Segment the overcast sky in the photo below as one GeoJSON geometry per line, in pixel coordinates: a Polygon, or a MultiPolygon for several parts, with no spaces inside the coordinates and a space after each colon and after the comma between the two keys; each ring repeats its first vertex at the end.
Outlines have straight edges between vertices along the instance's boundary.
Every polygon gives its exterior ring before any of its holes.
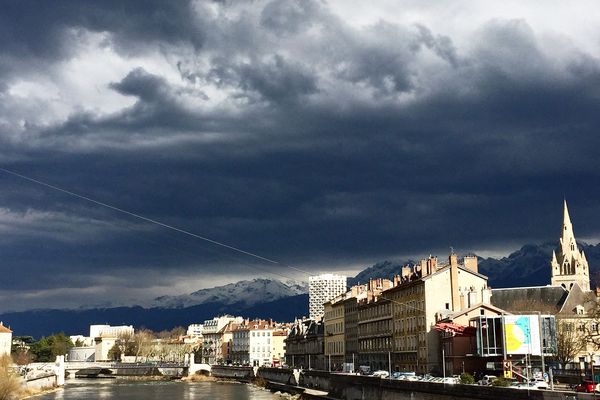
{"type": "Polygon", "coordinates": [[[524,244],[558,239],[564,198],[568,199],[577,237],[597,244],[600,231],[600,5],[595,1],[374,1],[364,2],[303,0],[293,1],[32,1],[2,0],[0,16],[0,167],[80,195],[273,260],[276,264],[256,259],[0,171],[0,310],[144,302],[161,294],[178,294],[252,277],[308,279],[287,264],[308,272],[357,271],[378,261],[436,254],[445,258],[451,245],[461,254],[505,255],[524,244]]]}

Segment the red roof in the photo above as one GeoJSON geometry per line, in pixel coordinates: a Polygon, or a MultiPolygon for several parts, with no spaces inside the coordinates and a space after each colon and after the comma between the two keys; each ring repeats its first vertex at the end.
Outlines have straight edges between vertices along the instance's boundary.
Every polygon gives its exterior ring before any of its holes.
{"type": "Polygon", "coordinates": [[[0,333],[12,333],[12,331],[8,328],[3,325],[1,321],[0,324],[0,333]]]}
{"type": "Polygon", "coordinates": [[[464,326],[452,323],[437,323],[434,327],[437,331],[449,333],[453,333],[455,337],[456,336],[474,336],[476,332],[476,328],[471,326],[464,326]]]}

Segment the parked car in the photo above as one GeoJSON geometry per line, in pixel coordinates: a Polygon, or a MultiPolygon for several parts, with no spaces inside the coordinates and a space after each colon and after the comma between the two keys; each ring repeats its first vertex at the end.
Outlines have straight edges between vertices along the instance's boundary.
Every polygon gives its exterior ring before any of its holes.
{"type": "Polygon", "coordinates": [[[448,384],[456,384],[460,383],[459,379],[455,377],[445,377],[444,379],[443,377],[441,383],[448,384]]]}
{"type": "Polygon", "coordinates": [[[539,390],[548,390],[549,388],[548,384],[545,381],[541,380],[535,380],[533,381],[520,383],[520,384],[516,387],[520,389],[539,390]]]}
{"type": "Polygon", "coordinates": [[[392,377],[393,379],[404,380],[416,380],[416,373],[414,372],[401,372],[397,371],[392,373],[392,377]]]}
{"type": "Polygon", "coordinates": [[[484,375],[478,382],[479,385],[483,385],[486,386],[491,385],[493,381],[497,379],[497,377],[492,375],[484,375]]]}
{"type": "Polygon", "coordinates": [[[577,392],[592,393],[595,391],[599,391],[598,388],[599,384],[598,386],[594,381],[588,380],[583,380],[577,387],[576,385],[575,391],[577,392]]]}
{"type": "Polygon", "coordinates": [[[379,370],[374,372],[373,372],[372,376],[377,377],[384,378],[388,378],[389,376],[389,372],[384,370],[379,370]]]}

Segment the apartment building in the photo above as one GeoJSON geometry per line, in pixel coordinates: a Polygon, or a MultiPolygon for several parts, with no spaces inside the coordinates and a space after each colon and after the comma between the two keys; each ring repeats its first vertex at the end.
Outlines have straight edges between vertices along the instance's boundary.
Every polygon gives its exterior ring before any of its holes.
{"type": "Polygon", "coordinates": [[[382,296],[390,301],[392,310],[393,348],[390,355],[391,369],[401,371],[416,371],[420,373],[435,371],[441,367],[441,350],[438,336],[433,328],[436,322],[450,314],[473,306],[479,303],[490,304],[490,292],[487,286],[487,277],[478,273],[476,256],[466,256],[460,261],[455,253],[451,253],[447,264],[438,265],[437,258],[431,256],[412,267],[403,267],[401,274],[394,277],[394,287],[384,292],[382,296]]]}
{"type": "Polygon", "coordinates": [[[314,320],[322,318],[324,314],[324,304],[334,298],[346,292],[347,290],[347,280],[346,276],[331,274],[321,274],[323,275],[309,276],[309,317],[314,320]]]}
{"type": "Polygon", "coordinates": [[[388,369],[389,361],[393,349],[392,344],[392,305],[390,300],[382,295],[392,287],[392,281],[380,278],[378,279],[371,279],[367,285],[366,296],[358,301],[358,343],[359,361],[360,365],[369,365],[373,369],[388,369]]]}
{"type": "Polygon", "coordinates": [[[324,347],[326,360],[328,364],[328,370],[342,370],[343,363],[345,362],[345,324],[344,320],[345,310],[343,300],[347,294],[343,294],[324,304],[324,314],[323,321],[325,334],[324,339],[324,347]]]}
{"type": "MultiPolygon", "coordinates": [[[[203,339],[202,362],[209,364],[226,363],[223,352],[223,335],[228,324],[232,322],[235,323],[240,324],[244,321],[242,317],[236,317],[229,315],[217,317],[203,322],[203,339]]],[[[226,340],[230,340],[229,336],[226,336],[226,340]]],[[[231,333],[231,340],[233,336],[231,333]]]]}

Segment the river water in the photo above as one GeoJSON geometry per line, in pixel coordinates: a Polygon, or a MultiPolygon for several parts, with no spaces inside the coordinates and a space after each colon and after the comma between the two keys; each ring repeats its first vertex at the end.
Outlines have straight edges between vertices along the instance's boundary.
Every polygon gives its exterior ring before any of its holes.
{"type": "Polygon", "coordinates": [[[266,390],[250,385],[231,382],[191,382],[169,381],[137,381],[114,379],[71,379],[66,381],[65,387],[55,392],[36,397],[36,399],[51,400],[80,400],[111,399],[170,400],[279,400],[283,398],[266,390]]]}

